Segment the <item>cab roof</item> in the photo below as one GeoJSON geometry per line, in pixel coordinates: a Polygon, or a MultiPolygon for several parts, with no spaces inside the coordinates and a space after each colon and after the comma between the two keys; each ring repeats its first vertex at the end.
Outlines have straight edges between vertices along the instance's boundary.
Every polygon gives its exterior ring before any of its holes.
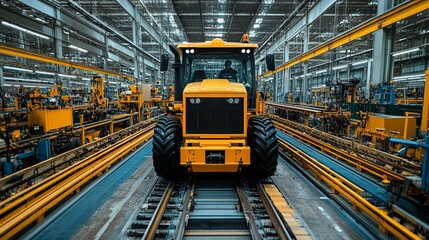
{"type": "Polygon", "coordinates": [[[200,42],[196,43],[183,43],[178,45],[178,49],[181,55],[183,54],[182,49],[199,48],[236,48],[240,49],[244,48],[249,49],[255,49],[259,46],[256,44],[249,43],[233,42],[226,42],[219,38],[216,38],[211,41],[200,42]]]}

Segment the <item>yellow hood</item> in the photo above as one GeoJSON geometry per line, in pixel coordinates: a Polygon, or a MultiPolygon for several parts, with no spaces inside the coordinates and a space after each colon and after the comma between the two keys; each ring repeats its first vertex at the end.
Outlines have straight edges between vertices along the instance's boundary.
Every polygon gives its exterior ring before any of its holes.
{"type": "Polygon", "coordinates": [[[241,93],[245,94],[247,93],[245,87],[242,83],[236,83],[227,81],[229,80],[223,79],[206,79],[201,82],[189,83],[185,88],[183,92],[184,95],[189,94],[196,94],[205,93],[210,94],[233,93],[241,93]]]}

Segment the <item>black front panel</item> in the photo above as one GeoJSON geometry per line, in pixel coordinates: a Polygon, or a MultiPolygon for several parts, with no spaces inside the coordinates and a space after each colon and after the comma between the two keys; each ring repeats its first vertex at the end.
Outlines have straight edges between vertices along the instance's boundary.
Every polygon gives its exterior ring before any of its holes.
{"type": "Polygon", "coordinates": [[[200,100],[198,104],[197,103],[196,98],[186,98],[186,132],[189,134],[240,134],[244,133],[243,120],[244,122],[243,98],[239,98],[239,103],[228,103],[227,98],[199,98],[200,100]]]}

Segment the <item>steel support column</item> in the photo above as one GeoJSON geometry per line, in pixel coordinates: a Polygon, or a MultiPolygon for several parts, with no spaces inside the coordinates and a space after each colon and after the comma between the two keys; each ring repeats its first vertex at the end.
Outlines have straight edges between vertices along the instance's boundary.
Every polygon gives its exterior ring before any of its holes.
{"type": "Polygon", "coordinates": [[[429,68],[428,68],[425,73],[426,77],[426,80],[424,88],[424,95],[423,104],[421,125],[421,129],[422,134],[426,134],[428,133],[429,125],[429,68]]]}
{"type": "Polygon", "coordinates": [[[4,87],[4,82],[3,69],[3,65],[0,65],[0,86],[1,88],[4,87]]]}
{"type": "MultiPolygon", "coordinates": [[[[290,83],[290,69],[286,69],[283,74],[283,78],[282,91],[284,95],[284,100],[282,101],[286,101],[288,96],[288,93],[292,92],[291,87],[292,87],[290,83]]],[[[283,57],[283,61],[285,62],[289,61],[289,46],[290,46],[288,42],[285,42],[284,46],[283,57]]]]}
{"type": "MultiPolygon", "coordinates": [[[[307,62],[304,62],[303,65],[303,76],[304,74],[302,85],[302,90],[301,88],[302,94],[302,103],[305,103],[307,98],[307,88],[308,84],[307,81],[308,75],[307,77],[308,66],[307,62]]],[[[304,53],[308,52],[309,48],[309,35],[308,31],[309,31],[308,25],[304,28],[304,32],[303,41],[304,41],[303,46],[303,51],[304,53]]]]}
{"type": "Polygon", "coordinates": [[[372,62],[370,59],[367,64],[368,64],[367,67],[367,77],[365,87],[366,85],[365,94],[365,98],[368,99],[370,98],[370,85],[372,74],[371,76],[372,68],[372,62]]]}
{"type": "MultiPolygon", "coordinates": [[[[379,30],[374,33],[373,50],[373,59],[374,61],[372,71],[372,81],[375,84],[389,82],[391,78],[392,68],[392,59],[391,55],[393,44],[395,30],[393,26],[388,28],[384,28],[379,30]]],[[[377,15],[381,15],[393,7],[393,1],[379,1],[377,8],[377,15]]],[[[365,94],[369,96],[369,90],[367,89],[365,94]]],[[[367,79],[370,81],[371,79],[367,79]]]]}
{"type": "MultiPolygon", "coordinates": [[[[61,14],[60,10],[56,8],[55,10],[54,8],[55,20],[55,24],[53,28],[53,32],[55,48],[55,57],[59,59],[64,59],[63,50],[63,37],[61,19],[61,14]]],[[[56,65],[56,69],[58,73],[63,73],[65,68],[59,65],[56,65]]],[[[71,87],[69,78],[67,78],[64,85],[63,86],[67,88],[71,87]]],[[[57,74],[54,78],[55,82],[56,83],[60,83],[61,79],[57,74]]]]}
{"type": "MultiPolygon", "coordinates": [[[[134,44],[135,44],[141,48],[142,48],[141,37],[141,29],[140,24],[137,20],[133,20],[132,22],[133,40],[134,44]]],[[[134,48],[134,77],[137,79],[136,82],[141,82],[139,71],[140,60],[139,53],[136,48],[135,50],[134,48]]]]}

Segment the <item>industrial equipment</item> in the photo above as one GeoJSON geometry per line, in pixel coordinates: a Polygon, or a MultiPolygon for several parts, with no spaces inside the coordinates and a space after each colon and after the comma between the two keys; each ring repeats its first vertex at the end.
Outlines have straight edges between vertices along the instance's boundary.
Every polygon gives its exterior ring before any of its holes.
{"type": "MultiPolygon", "coordinates": [[[[244,41],[239,43],[225,42],[219,38],[201,43],[187,43],[179,44],[177,48],[169,47],[176,57],[173,66],[175,72],[174,105],[170,112],[170,116],[162,117],[155,126],[153,141],[153,162],[156,173],[163,177],[172,177],[180,173],[184,167],[193,172],[238,172],[245,169],[255,177],[267,177],[273,175],[276,169],[277,162],[278,148],[275,129],[270,119],[264,116],[257,116],[264,111],[259,103],[260,95],[256,90],[256,85],[254,52],[258,45],[249,43],[248,37],[243,36],[244,41]],[[226,60],[230,60],[236,73],[220,74],[226,60]]],[[[162,55],[161,70],[165,71],[168,67],[168,56],[162,55]]],[[[267,58],[268,69],[274,69],[274,57],[270,54],[267,58]]]]}

